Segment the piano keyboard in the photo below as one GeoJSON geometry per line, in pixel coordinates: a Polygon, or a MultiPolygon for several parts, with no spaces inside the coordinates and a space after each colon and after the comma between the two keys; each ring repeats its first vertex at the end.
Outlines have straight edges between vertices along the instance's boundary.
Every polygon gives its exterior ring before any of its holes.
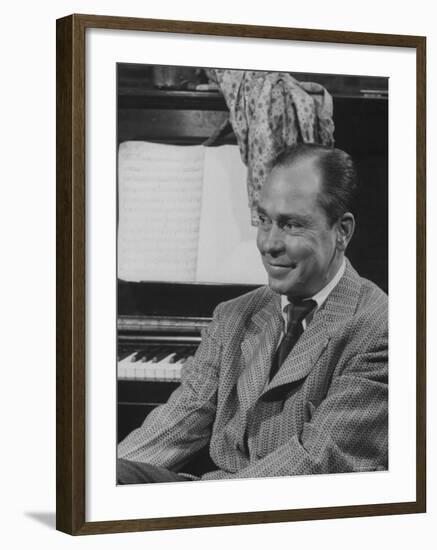
{"type": "Polygon", "coordinates": [[[138,380],[159,381],[178,382],[181,378],[181,370],[186,361],[194,355],[196,347],[190,346],[181,346],[177,347],[173,346],[164,347],[160,346],[151,346],[140,351],[136,350],[132,351],[123,357],[118,363],[117,376],[119,380],[138,380]]]}

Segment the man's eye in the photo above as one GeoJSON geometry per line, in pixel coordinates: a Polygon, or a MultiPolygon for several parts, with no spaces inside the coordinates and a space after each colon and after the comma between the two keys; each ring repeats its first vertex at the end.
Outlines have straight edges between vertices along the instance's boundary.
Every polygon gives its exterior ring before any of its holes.
{"type": "Polygon", "coordinates": [[[259,226],[262,227],[267,227],[270,225],[270,221],[266,216],[259,214],[258,216],[259,222],[259,226]]]}
{"type": "Polygon", "coordinates": [[[286,231],[294,231],[301,228],[303,226],[297,222],[286,222],[288,223],[283,224],[283,229],[286,231]]]}

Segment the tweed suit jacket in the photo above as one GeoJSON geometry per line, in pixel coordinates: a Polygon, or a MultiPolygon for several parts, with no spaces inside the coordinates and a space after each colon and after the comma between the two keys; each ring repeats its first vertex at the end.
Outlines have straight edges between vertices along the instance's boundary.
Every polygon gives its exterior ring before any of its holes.
{"type": "Polygon", "coordinates": [[[171,396],[168,402],[152,411],[141,426],[119,444],[119,457],[163,466],[175,471],[183,471],[183,464],[197,451],[206,445],[217,468],[200,479],[237,478],[360,471],[385,470],[388,464],[387,420],[388,364],[387,295],[373,283],[360,277],[347,260],[344,276],[315,315],[270,383],[269,372],[281,333],[282,321],[279,295],[264,287],[218,306],[195,356],[183,369],[181,385],[171,396]]]}

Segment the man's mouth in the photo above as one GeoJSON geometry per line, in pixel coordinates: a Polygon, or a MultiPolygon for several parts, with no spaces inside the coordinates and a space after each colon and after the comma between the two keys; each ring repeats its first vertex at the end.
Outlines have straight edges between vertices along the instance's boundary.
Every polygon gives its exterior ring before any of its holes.
{"type": "Polygon", "coordinates": [[[278,274],[283,272],[295,269],[297,267],[297,263],[295,262],[290,263],[286,264],[280,263],[270,262],[266,260],[265,264],[268,270],[272,273],[278,273],[278,274]]]}

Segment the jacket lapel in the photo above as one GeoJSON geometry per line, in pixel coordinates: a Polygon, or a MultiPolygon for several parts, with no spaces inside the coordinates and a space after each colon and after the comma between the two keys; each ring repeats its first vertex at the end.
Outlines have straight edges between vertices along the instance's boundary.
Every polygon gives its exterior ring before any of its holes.
{"type": "Polygon", "coordinates": [[[361,284],[359,276],[346,259],[346,268],[343,276],[320,309],[315,314],[312,320],[272,380],[266,387],[261,397],[282,386],[291,384],[306,377],[312,369],[321,355],[328,345],[330,339],[353,314],[357,306],[361,284]]]}
{"type": "Polygon", "coordinates": [[[268,296],[268,301],[253,317],[244,339],[241,344],[243,369],[237,383],[237,391],[241,412],[244,417],[248,410],[258,399],[264,387],[272,363],[272,359],[279,341],[283,323],[280,306],[280,296],[271,292],[268,296]]]}

